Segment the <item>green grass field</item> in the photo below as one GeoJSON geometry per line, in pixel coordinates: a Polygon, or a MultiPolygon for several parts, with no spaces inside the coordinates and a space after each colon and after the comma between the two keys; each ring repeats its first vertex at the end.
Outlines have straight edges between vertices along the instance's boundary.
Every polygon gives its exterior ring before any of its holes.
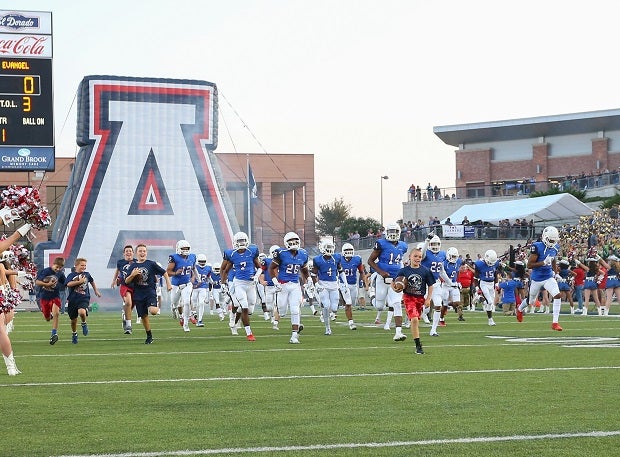
{"type": "Polygon", "coordinates": [[[11,338],[20,376],[8,377],[3,367],[0,376],[0,391],[3,431],[0,456],[198,456],[202,455],[389,456],[617,456],[620,448],[620,320],[615,303],[610,317],[561,315],[564,332],[550,331],[551,315],[527,315],[523,323],[496,313],[497,327],[489,327],[483,312],[465,312],[466,322],[458,322],[452,312],[438,338],[428,337],[428,327],[421,327],[425,355],[415,355],[412,337],[401,343],[392,342],[393,333],[373,324],[375,311],[355,312],[358,331],[349,331],[342,311],[332,326],[333,336],[325,336],[319,318],[304,314],[301,345],[289,345],[290,330],[285,318],[277,332],[256,312],[252,325],[257,341],[247,342],[243,331],[232,337],[227,321],[219,322],[216,316],[207,316],[205,329],[193,327],[187,335],[169,315],[152,318],[154,345],[144,345],[144,330],[134,323],[134,335],[122,335],[119,313],[93,312],[89,318],[90,334],[72,345],[67,315],[61,316],[60,341],[49,346],[49,325],[39,313],[18,313],[11,338]]]}

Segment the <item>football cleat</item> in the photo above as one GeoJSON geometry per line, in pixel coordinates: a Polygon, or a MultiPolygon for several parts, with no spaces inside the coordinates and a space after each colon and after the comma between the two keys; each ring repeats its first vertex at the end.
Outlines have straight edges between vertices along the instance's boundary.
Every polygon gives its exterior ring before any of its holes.
{"type": "Polygon", "coordinates": [[[130,326],[125,328],[124,334],[128,334],[131,335],[132,333],[132,326],[131,328],[130,326]]]}
{"type": "Polygon", "coordinates": [[[153,339],[152,336],[147,336],[146,341],[145,339],[145,344],[151,344],[153,343],[153,339]]]}
{"type": "Polygon", "coordinates": [[[54,345],[58,340],[58,336],[57,334],[53,334],[50,339],[49,345],[54,345]]]}
{"type": "Polygon", "coordinates": [[[375,319],[375,320],[374,324],[377,325],[381,325],[381,323],[380,319],[375,319]]]}
{"type": "Polygon", "coordinates": [[[247,340],[250,341],[256,341],[256,339],[254,335],[253,334],[249,334],[248,336],[247,334],[247,340]]]}
{"type": "Polygon", "coordinates": [[[393,338],[394,341],[403,341],[407,338],[405,334],[399,333],[401,334],[396,334],[393,338]]]}
{"type": "Polygon", "coordinates": [[[72,336],[72,344],[78,344],[78,335],[77,333],[73,333],[72,336]]]}
{"type": "Polygon", "coordinates": [[[423,351],[422,347],[417,347],[415,353],[418,354],[424,354],[424,349],[423,351]]]}
{"type": "Polygon", "coordinates": [[[324,335],[328,336],[332,334],[332,332],[330,328],[327,328],[325,331],[324,335]]]}
{"type": "Polygon", "coordinates": [[[439,324],[439,326],[444,327],[446,327],[446,322],[444,321],[440,321],[439,324]]]}
{"type": "Polygon", "coordinates": [[[290,340],[289,341],[290,344],[300,344],[300,342],[297,336],[291,336],[290,340]]]}
{"type": "Polygon", "coordinates": [[[204,327],[205,325],[202,320],[198,321],[197,320],[196,326],[199,327],[204,327]]]}
{"type": "Polygon", "coordinates": [[[87,324],[85,322],[81,324],[82,332],[84,336],[87,336],[89,332],[87,324]]]}
{"type": "Polygon", "coordinates": [[[516,310],[516,318],[518,322],[522,322],[523,320],[523,311],[521,311],[518,307],[516,310]]]}
{"type": "Polygon", "coordinates": [[[436,332],[431,332],[428,334],[432,337],[439,337],[439,334],[436,332]]]}
{"type": "Polygon", "coordinates": [[[189,326],[185,325],[183,327],[183,331],[186,333],[190,332],[190,330],[189,326]]]}
{"type": "Polygon", "coordinates": [[[357,330],[357,326],[353,323],[350,323],[349,326],[350,330],[357,330]]]}
{"type": "Polygon", "coordinates": [[[561,331],[563,330],[559,323],[552,323],[551,329],[557,331],[561,331]]]}

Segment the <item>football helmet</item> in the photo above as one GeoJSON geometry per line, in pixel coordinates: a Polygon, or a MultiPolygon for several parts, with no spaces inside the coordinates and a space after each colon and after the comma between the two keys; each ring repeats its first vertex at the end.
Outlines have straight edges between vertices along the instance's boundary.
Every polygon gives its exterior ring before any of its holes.
{"type": "Polygon", "coordinates": [[[496,251],[490,249],[485,252],[484,257],[484,259],[485,263],[489,266],[494,266],[498,259],[496,251]]]}
{"type": "Polygon", "coordinates": [[[188,256],[190,253],[191,248],[190,243],[186,240],[179,240],[176,245],[176,253],[179,255],[188,256]]]}
{"type": "Polygon", "coordinates": [[[264,253],[259,253],[258,258],[259,262],[264,262],[264,261],[267,257],[268,256],[264,253]]]}
{"type": "Polygon", "coordinates": [[[552,226],[547,226],[543,231],[541,239],[548,248],[554,247],[559,241],[559,233],[556,227],[552,226]]]}
{"type": "Polygon", "coordinates": [[[269,257],[273,258],[275,254],[275,253],[281,249],[280,246],[276,245],[272,245],[269,250],[269,257]]]}
{"type": "Polygon", "coordinates": [[[298,235],[296,233],[292,232],[288,232],[284,237],[284,244],[287,249],[291,249],[295,250],[300,248],[300,239],[298,235]]]}
{"type": "Polygon", "coordinates": [[[236,249],[246,249],[249,245],[249,239],[247,234],[243,232],[238,232],[234,234],[233,239],[233,247],[236,249]]]}
{"type": "Polygon", "coordinates": [[[395,223],[391,223],[386,226],[385,233],[385,239],[392,242],[395,242],[400,240],[401,229],[399,225],[395,223]]]}
{"type": "Polygon", "coordinates": [[[205,254],[198,254],[197,259],[198,266],[205,267],[207,263],[207,258],[205,254]]]}
{"type": "Polygon", "coordinates": [[[350,260],[354,255],[354,246],[349,243],[344,243],[341,250],[342,255],[346,260],[350,260]]]}
{"type": "Polygon", "coordinates": [[[458,249],[454,247],[451,247],[447,249],[446,255],[448,262],[452,263],[456,263],[457,260],[459,255],[458,250],[458,249]]]}
{"type": "Polygon", "coordinates": [[[221,263],[219,262],[217,262],[213,264],[213,272],[216,274],[220,274],[221,270],[221,263]]]}
{"type": "Polygon", "coordinates": [[[429,240],[428,247],[430,251],[436,254],[440,251],[441,247],[441,242],[440,238],[436,235],[434,237],[429,240]]]}
{"type": "Polygon", "coordinates": [[[324,255],[332,256],[335,252],[335,247],[334,243],[330,240],[323,240],[321,243],[320,248],[320,252],[324,255]]]}

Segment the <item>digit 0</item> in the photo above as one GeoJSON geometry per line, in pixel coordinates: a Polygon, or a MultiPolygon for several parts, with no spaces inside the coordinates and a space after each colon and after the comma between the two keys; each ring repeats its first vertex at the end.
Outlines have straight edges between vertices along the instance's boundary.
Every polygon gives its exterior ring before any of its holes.
{"type": "Polygon", "coordinates": [[[23,81],[24,93],[27,94],[33,94],[34,92],[34,86],[35,86],[34,82],[34,78],[31,76],[25,76],[23,81]]]}

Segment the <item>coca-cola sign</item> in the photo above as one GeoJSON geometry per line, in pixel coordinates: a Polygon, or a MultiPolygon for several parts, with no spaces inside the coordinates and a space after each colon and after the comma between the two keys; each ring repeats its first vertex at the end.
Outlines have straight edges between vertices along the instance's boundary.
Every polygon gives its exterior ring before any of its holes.
{"type": "Polygon", "coordinates": [[[0,34],[0,55],[7,57],[52,57],[52,45],[50,36],[35,35],[0,34]]]}
{"type": "Polygon", "coordinates": [[[4,28],[11,29],[16,31],[27,30],[33,32],[39,31],[40,25],[40,18],[35,16],[26,16],[19,13],[11,13],[0,16],[0,28],[4,28]]]}

